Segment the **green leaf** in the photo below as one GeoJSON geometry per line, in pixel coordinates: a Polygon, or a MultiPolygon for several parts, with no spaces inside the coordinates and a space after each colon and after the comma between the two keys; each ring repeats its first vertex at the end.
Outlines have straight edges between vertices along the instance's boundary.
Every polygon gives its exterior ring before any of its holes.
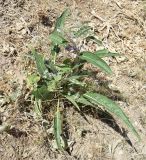
{"type": "Polygon", "coordinates": [[[77,37],[77,38],[83,35],[86,35],[87,34],[90,29],[91,31],[91,27],[89,26],[82,26],[78,31],[74,33],[75,37],[77,37]]]}
{"type": "Polygon", "coordinates": [[[52,80],[48,82],[47,85],[47,90],[51,92],[56,91],[57,90],[56,81],[54,80],[52,80]]]}
{"type": "Polygon", "coordinates": [[[126,115],[118,105],[110,99],[100,94],[94,93],[90,92],[92,93],[87,93],[83,95],[86,98],[92,103],[96,105],[101,105],[105,107],[105,109],[112,113],[113,113],[125,123],[130,130],[134,133],[136,137],[140,140],[140,137],[136,130],[126,115]]]}
{"type": "Polygon", "coordinates": [[[50,91],[49,93],[48,89],[46,85],[42,85],[42,86],[32,91],[32,93],[35,97],[37,99],[48,100],[50,96],[50,91]]]}
{"type": "MultiPolygon", "coordinates": [[[[58,45],[61,45],[66,46],[68,43],[68,41],[61,35],[62,34],[56,31],[55,31],[51,33],[49,37],[51,40],[54,46],[54,47],[58,45]]],[[[53,49],[53,51],[56,51],[56,49],[53,49]]]]}
{"type": "Polygon", "coordinates": [[[36,74],[31,74],[33,75],[29,75],[27,78],[27,85],[29,86],[33,86],[31,87],[36,86],[37,86],[37,82],[39,82],[40,78],[41,77],[36,74]]]}
{"type": "Polygon", "coordinates": [[[100,46],[102,45],[102,41],[97,39],[95,36],[89,36],[85,39],[88,41],[92,40],[94,42],[100,46]]]}
{"type": "Polygon", "coordinates": [[[64,146],[63,140],[61,136],[62,132],[62,117],[60,112],[59,103],[59,99],[58,101],[57,110],[55,114],[54,121],[54,132],[55,138],[57,145],[57,146],[59,150],[63,150],[64,146]]]}
{"type": "Polygon", "coordinates": [[[62,16],[58,17],[56,22],[55,29],[56,31],[60,31],[63,30],[65,22],[66,19],[69,14],[69,10],[67,9],[60,15],[62,16]]]}
{"type": "Polygon", "coordinates": [[[67,80],[72,83],[77,85],[84,86],[85,86],[86,83],[79,81],[80,78],[84,76],[72,76],[67,79],[67,80]]]}
{"type": "Polygon", "coordinates": [[[80,112],[80,109],[77,103],[76,104],[76,99],[77,97],[73,95],[71,96],[65,96],[65,98],[66,98],[77,108],[80,112]]]}
{"type": "Polygon", "coordinates": [[[106,57],[119,56],[119,54],[117,53],[110,52],[106,49],[102,49],[104,50],[100,50],[93,53],[96,53],[94,54],[101,58],[106,57]]]}
{"type": "Polygon", "coordinates": [[[82,55],[79,57],[84,60],[85,60],[90,63],[98,67],[104,71],[105,72],[109,74],[113,73],[112,72],[110,68],[105,61],[100,58],[96,55],[91,52],[88,52],[84,51],[86,52],[81,52],[82,55]]]}
{"type": "Polygon", "coordinates": [[[64,74],[65,73],[71,73],[72,72],[72,68],[66,65],[62,64],[63,65],[59,65],[57,66],[56,64],[56,68],[60,73],[64,74]]]}
{"type": "Polygon", "coordinates": [[[34,105],[34,111],[37,117],[40,118],[42,117],[42,101],[39,99],[35,98],[34,105]]]}
{"type": "MultiPolygon", "coordinates": [[[[46,61],[46,64],[45,64],[47,68],[49,73],[47,74],[52,74],[50,75],[55,74],[57,73],[56,65],[55,65],[50,61],[46,61]]],[[[51,75],[50,77],[52,77],[51,75]]]]}
{"type": "Polygon", "coordinates": [[[53,41],[51,45],[50,44],[51,48],[51,55],[53,55],[54,57],[55,54],[60,52],[60,49],[58,45],[53,44],[53,41]]]}
{"type": "Polygon", "coordinates": [[[51,92],[55,92],[55,91],[59,90],[59,85],[58,87],[59,82],[62,78],[62,77],[58,75],[58,76],[55,77],[55,79],[48,82],[47,83],[47,90],[51,92]]]}
{"type": "Polygon", "coordinates": [[[83,104],[87,106],[93,106],[92,102],[91,104],[90,102],[91,101],[89,101],[85,98],[82,96],[80,97],[76,100],[79,104],[80,103],[83,104]]]}
{"type": "Polygon", "coordinates": [[[80,71],[84,64],[84,62],[77,62],[79,63],[75,63],[72,69],[74,70],[78,70],[79,68],[79,72],[80,71]]]}
{"type": "Polygon", "coordinates": [[[44,57],[36,52],[34,49],[32,52],[35,58],[35,60],[37,68],[38,71],[41,76],[45,76],[45,75],[47,72],[47,67],[45,65],[44,61],[44,57]]]}
{"type": "Polygon", "coordinates": [[[62,74],[56,74],[58,75],[54,76],[54,79],[56,83],[60,81],[62,78],[62,74]]]}

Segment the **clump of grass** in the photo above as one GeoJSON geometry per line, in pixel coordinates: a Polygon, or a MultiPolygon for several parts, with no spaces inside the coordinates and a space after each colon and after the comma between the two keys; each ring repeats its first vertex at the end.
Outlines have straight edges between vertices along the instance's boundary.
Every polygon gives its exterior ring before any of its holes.
{"type": "MultiPolygon", "coordinates": [[[[56,111],[54,115],[54,124],[53,122],[54,130],[54,134],[56,142],[58,149],[62,150],[66,149],[67,144],[65,142],[62,136],[63,130],[62,124],[63,118],[61,110],[63,111],[65,104],[71,105],[76,108],[80,113],[81,107],[88,106],[96,108],[100,108],[105,110],[117,116],[117,118],[122,120],[133,133],[140,139],[139,135],[130,121],[126,115],[118,105],[110,99],[103,95],[96,92],[96,91],[87,80],[87,78],[95,77],[93,72],[88,70],[83,69],[85,63],[89,63],[96,67],[97,67],[107,74],[112,74],[112,71],[108,65],[103,59],[105,57],[118,56],[118,53],[113,53],[105,49],[93,52],[86,51],[82,52],[75,46],[77,45],[66,39],[64,34],[65,20],[68,15],[68,10],[65,10],[57,20],[54,31],[50,35],[51,45],[51,55],[49,60],[46,60],[44,56],[38,53],[34,50],[32,52],[35,60],[37,71],[29,76],[27,80],[31,88],[32,92],[31,92],[35,99],[35,111],[39,117],[42,117],[42,102],[49,101],[49,107],[56,107],[56,111]],[[68,51],[72,50],[76,56],[73,58],[66,58],[62,60],[58,58],[62,48],[67,49],[68,51]]],[[[76,32],[74,32],[74,36],[79,37],[86,33],[91,27],[85,26],[87,27],[82,27],[76,32]]],[[[92,35],[86,38],[93,40],[98,43],[99,41],[92,35]]]]}

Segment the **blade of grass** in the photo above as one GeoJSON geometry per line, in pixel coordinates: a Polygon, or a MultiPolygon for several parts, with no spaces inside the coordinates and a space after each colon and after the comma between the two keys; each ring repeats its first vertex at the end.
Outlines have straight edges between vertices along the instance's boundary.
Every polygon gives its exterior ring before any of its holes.
{"type": "Polygon", "coordinates": [[[92,102],[91,104],[90,102],[91,101],[89,101],[85,98],[82,96],[80,96],[76,101],[79,103],[83,104],[87,106],[93,106],[92,102]]]}
{"type": "Polygon", "coordinates": [[[50,35],[49,37],[51,40],[54,46],[60,45],[65,46],[67,46],[68,42],[62,35],[62,34],[56,31],[53,31],[50,35]]]}
{"type": "Polygon", "coordinates": [[[112,72],[110,68],[105,61],[100,58],[96,55],[91,52],[86,51],[88,52],[84,51],[86,52],[81,52],[82,55],[79,57],[84,60],[85,60],[90,63],[97,67],[98,67],[104,71],[105,72],[109,74],[113,73],[112,72]]]}
{"type": "Polygon", "coordinates": [[[88,41],[92,40],[94,42],[100,46],[102,45],[102,41],[97,39],[95,36],[89,36],[85,39],[88,41]]]}
{"type": "Polygon", "coordinates": [[[77,38],[82,36],[83,35],[87,34],[90,29],[91,31],[91,27],[89,26],[82,26],[78,31],[74,33],[75,37],[77,38]]]}
{"type": "Polygon", "coordinates": [[[140,141],[140,137],[136,130],[126,115],[118,105],[110,99],[105,96],[103,96],[103,95],[91,92],[89,93],[87,93],[83,95],[86,98],[92,103],[96,105],[101,105],[105,107],[105,109],[112,113],[113,113],[124,122],[127,126],[140,141]]]}
{"type": "Polygon", "coordinates": [[[44,75],[47,71],[47,67],[45,65],[44,61],[44,57],[36,52],[34,49],[32,52],[34,56],[37,68],[38,71],[41,76],[45,76],[44,75]]]}
{"type": "Polygon", "coordinates": [[[65,98],[69,100],[80,112],[80,109],[78,105],[75,100],[75,97],[73,96],[65,96],[65,98]]]}
{"type": "Polygon", "coordinates": [[[55,138],[57,145],[58,149],[60,150],[64,150],[63,147],[61,135],[62,133],[62,119],[59,106],[59,101],[58,99],[57,110],[55,114],[54,121],[54,132],[55,138]]]}
{"type": "Polygon", "coordinates": [[[42,116],[42,101],[39,99],[35,99],[34,104],[34,111],[37,117],[37,118],[41,118],[42,116]]]}
{"type": "Polygon", "coordinates": [[[65,22],[66,19],[69,14],[69,10],[67,8],[61,15],[61,16],[57,18],[55,28],[56,31],[60,31],[63,30],[65,22]]]}
{"type": "Polygon", "coordinates": [[[120,54],[112,52],[110,52],[106,49],[102,49],[104,50],[99,50],[93,53],[96,55],[101,58],[106,57],[111,57],[114,56],[112,57],[119,56],[120,56],[120,54]]]}
{"type": "Polygon", "coordinates": [[[82,76],[72,76],[67,79],[67,80],[73,84],[75,84],[83,87],[83,85],[84,87],[86,83],[82,82],[79,80],[81,77],[82,76]]]}

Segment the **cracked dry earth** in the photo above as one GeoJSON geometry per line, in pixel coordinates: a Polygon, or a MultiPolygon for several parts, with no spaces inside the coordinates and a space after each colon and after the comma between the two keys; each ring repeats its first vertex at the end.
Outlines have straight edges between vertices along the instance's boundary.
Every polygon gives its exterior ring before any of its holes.
{"type": "MultiPolygon", "coordinates": [[[[0,124],[8,124],[14,127],[10,132],[4,132],[0,133],[0,160],[48,160],[52,159],[65,160],[124,160],[146,160],[146,16],[145,1],[139,0],[71,0],[10,0],[0,0],[0,124]],[[25,99],[27,96],[27,90],[25,89],[26,71],[30,69],[29,65],[27,66],[25,55],[29,52],[32,46],[36,48],[41,52],[48,56],[49,48],[48,36],[53,29],[56,17],[66,8],[70,8],[71,12],[70,25],[78,25],[85,21],[90,21],[95,31],[96,35],[102,39],[105,47],[112,51],[120,52],[121,56],[114,59],[109,57],[107,61],[112,68],[114,75],[105,78],[112,90],[118,90],[124,98],[116,100],[131,120],[141,136],[142,141],[138,142],[132,134],[125,129],[130,141],[126,141],[124,134],[120,134],[123,124],[117,120],[116,124],[109,119],[105,119],[104,115],[94,115],[87,114],[88,123],[80,114],[71,109],[67,112],[68,127],[70,148],[70,154],[66,153],[60,153],[53,149],[53,144],[52,135],[45,130],[42,123],[36,120],[31,116],[32,112],[32,107],[25,99]],[[115,127],[116,125],[120,126],[120,128],[115,127]]],[[[86,46],[88,50],[92,46],[86,46]]],[[[53,115],[50,112],[48,117],[53,115]]]]}

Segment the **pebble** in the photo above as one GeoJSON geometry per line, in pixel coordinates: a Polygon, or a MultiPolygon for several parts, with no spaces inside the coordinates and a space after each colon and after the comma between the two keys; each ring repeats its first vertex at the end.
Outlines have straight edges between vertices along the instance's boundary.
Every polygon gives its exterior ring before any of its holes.
{"type": "Polygon", "coordinates": [[[116,59],[118,63],[120,63],[128,61],[128,58],[124,56],[117,56],[116,59]]]}

